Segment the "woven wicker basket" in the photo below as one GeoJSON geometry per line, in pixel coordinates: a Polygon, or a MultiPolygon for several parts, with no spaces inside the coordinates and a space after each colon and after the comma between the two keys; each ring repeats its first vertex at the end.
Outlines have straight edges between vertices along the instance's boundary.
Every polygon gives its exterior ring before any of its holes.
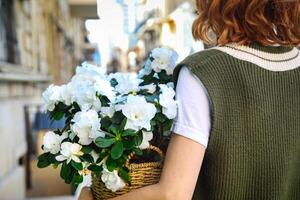
{"type": "Polygon", "coordinates": [[[92,187],[93,195],[95,200],[103,200],[115,197],[120,195],[125,194],[133,190],[146,186],[158,183],[160,176],[162,167],[163,157],[163,152],[157,147],[149,145],[149,149],[156,152],[161,158],[159,162],[154,162],[140,163],[138,164],[134,163],[130,163],[131,159],[135,155],[134,152],[129,155],[125,165],[129,170],[129,175],[131,178],[131,184],[129,187],[128,183],[123,189],[116,192],[113,192],[106,188],[104,184],[101,180],[101,178],[92,173],[92,187]]]}

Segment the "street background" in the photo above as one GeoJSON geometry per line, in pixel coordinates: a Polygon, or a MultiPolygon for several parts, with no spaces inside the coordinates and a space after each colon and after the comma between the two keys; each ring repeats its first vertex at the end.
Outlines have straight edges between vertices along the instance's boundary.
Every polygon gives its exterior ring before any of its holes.
{"type": "Polygon", "coordinates": [[[144,61],[151,49],[161,46],[168,46],[177,51],[180,60],[192,53],[204,49],[203,43],[194,41],[191,31],[193,21],[196,16],[194,0],[38,0],[0,0],[0,200],[11,199],[74,199],[74,191],[59,178],[59,171],[50,168],[42,169],[36,169],[36,157],[41,151],[42,137],[46,130],[60,127],[63,122],[50,124],[46,116],[41,110],[41,94],[50,83],[62,84],[70,80],[77,65],[85,61],[98,65],[110,72],[137,72],[143,65],[144,61]]]}

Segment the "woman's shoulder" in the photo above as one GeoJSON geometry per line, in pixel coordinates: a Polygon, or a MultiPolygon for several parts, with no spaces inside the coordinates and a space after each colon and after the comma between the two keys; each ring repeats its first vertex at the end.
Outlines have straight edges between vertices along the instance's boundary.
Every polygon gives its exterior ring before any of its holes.
{"type": "Polygon", "coordinates": [[[216,62],[217,60],[222,59],[222,57],[226,56],[224,52],[217,50],[219,49],[214,48],[210,48],[210,49],[203,50],[198,52],[196,52],[188,56],[178,64],[179,68],[181,66],[186,66],[189,68],[193,68],[211,64],[212,62],[216,62]]]}
{"type": "Polygon", "coordinates": [[[188,56],[179,63],[176,67],[174,71],[174,75],[175,79],[176,82],[176,77],[178,77],[180,70],[181,72],[182,67],[186,67],[193,72],[196,69],[203,69],[209,67],[211,67],[213,64],[215,67],[216,63],[223,63],[218,61],[219,60],[221,60],[226,56],[225,53],[214,48],[210,48],[210,49],[203,50],[192,54],[188,56]]]}

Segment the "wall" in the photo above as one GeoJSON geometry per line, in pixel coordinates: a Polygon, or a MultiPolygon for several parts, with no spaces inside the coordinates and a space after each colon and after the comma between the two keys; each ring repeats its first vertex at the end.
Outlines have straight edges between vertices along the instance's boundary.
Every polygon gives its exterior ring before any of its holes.
{"type": "Polygon", "coordinates": [[[166,13],[170,14],[173,11],[181,4],[185,2],[188,2],[195,7],[195,4],[196,0],[166,0],[166,13]]]}
{"type": "Polygon", "coordinates": [[[64,83],[72,76],[75,67],[83,58],[83,51],[82,46],[84,39],[84,19],[71,16],[69,5],[67,0],[29,0],[25,1],[21,0],[0,0],[0,20],[0,199],[24,199],[26,190],[25,177],[25,166],[21,161],[27,153],[27,145],[25,127],[24,107],[27,106],[35,107],[41,104],[41,94],[48,84],[53,81],[57,84],[64,83]]]}

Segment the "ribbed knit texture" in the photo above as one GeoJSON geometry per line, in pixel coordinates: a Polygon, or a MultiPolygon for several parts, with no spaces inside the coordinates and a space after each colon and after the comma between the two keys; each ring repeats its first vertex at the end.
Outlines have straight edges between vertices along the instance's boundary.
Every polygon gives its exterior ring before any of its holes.
{"type": "MultiPolygon", "coordinates": [[[[200,52],[190,56],[177,66],[174,75],[176,83],[181,66],[186,66],[200,79],[206,88],[212,103],[212,126],[209,140],[193,200],[296,200],[300,200],[300,67],[292,70],[280,72],[269,71],[251,63],[237,59],[223,52],[213,49],[200,52]]],[[[275,48],[274,53],[284,53],[286,49],[275,48]]],[[[273,52],[272,48],[268,48],[268,52],[273,52]]]]}

